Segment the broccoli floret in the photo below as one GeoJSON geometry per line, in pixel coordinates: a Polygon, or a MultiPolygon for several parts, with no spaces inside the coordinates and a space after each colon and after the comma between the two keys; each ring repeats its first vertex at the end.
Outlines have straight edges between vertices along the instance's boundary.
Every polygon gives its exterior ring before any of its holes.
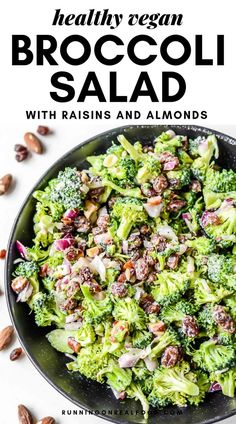
{"type": "Polygon", "coordinates": [[[43,205],[39,202],[36,205],[36,213],[34,216],[34,231],[36,236],[34,240],[35,245],[38,246],[41,244],[44,248],[50,245],[54,240],[54,235],[58,230],[59,229],[61,224],[53,222],[53,218],[45,212],[45,209],[43,205]]]}
{"type": "Polygon", "coordinates": [[[236,192],[236,174],[232,169],[228,170],[224,169],[220,171],[210,168],[207,170],[206,177],[205,186],[208,190],[219,193],[234,192],[236,192]]]}
{"type": "Polygon", "coordinates": [[[132,336],[132,343],[133,347],[137,348],[142,349],[146,347],[150,344],[152,340],[152,336],[150,332],[146,331],[136,331],[132,336]]]}
{"type": "Polygon", "coordinates": [[[60,171],[58,175],[57,179],[52,180],[49,184],[51,190],[50,197],[52,201],[63,206],[65,210],[77,208],[82,209],[84,200],[86,193],[83,189],[83,185],[80,178],[79,174],[76,168],[71,168],[67,167],[64,171],[60,171]]]}
{"type": "Polygon", "coordinates": [[[110,360],[108,363],[108,366],[100,370],[97,376],[98,381],[102,381],[105,376],[107,379],[107,384],[111,387],[119,392],[123,391],[131,384],[132,378],[132,371],[129,369],[124,369],[120,368],[118,363],[114,360],[110,360]]]}
{"type": "Polygon", "coordinates": [[[225,346],[230,345],[234,347],[236,347],[236,338],[235,334],[230,333],[221,331],[221,332],[218,333],[217,338],[218,343],[223,345],[225,346]]]}
{"type": "Polygon", "coordinates": [[[145,313],[142,308],[138,305],[135,299],[127,297],[128,298],[123,299],[119,299],[115,304],[113,312],[113,315],[116,320],[124,320],[128,322],[130,327],[135,329],[137,330],[141,330],[145,328],[146,326],[146,317],[145,313]]]}
{"type": "Polygon", "coordinates": [[[129,324],[127,321],[121,320],[117,320],[119,321],[115,321],[111,330],[111,334],[110,339],[112,342],[119,342],[119,343],[123,341],[127,335],[129,331],[129,324]]]}
{"type": "Polygon", "coordinates": [[[214,155],[215,155],[216,159],[218,155],[218,149],[216,137],[213,135],[209,135],[206,140],[199,144],[198,152],[199,152],[200,157],[196,158],[193,162],[191,168],[193,174],[195,178],[199,179],[201,181],[205,181],[206,175],[206,173],[209,167],[209,165],[214,155]]]}
{"type": "Polygon", "coordinates": [[[33,193],[33,197],[39,201],[45,210],[45,212],[48,212],[52,218],[54,222],[60,221],[61,218],[65,209],[63,205],[64,204],[58,203],[56,202],[51,200],[51,191],[49,187],[47,187],[44,191],[42,190],[37,190],[33,193]]]}
{"type": "Polygon", "coordinates": [[[188,399],[189,404],[191,404],[197,406],[203,401],[210,387],[210,384],[208,375],[202,371],[196,370],[195,372],[194,370],[193,376],[194,382],[198,385],[199,389],[199,395],[197,396],[189,396],[188,399]]]}
{"type": "Polygon", "coordinates": [[[90,172],[95,175],[102,177],[102,178],[112,182],[117,185],[121,187],[129,187],[134,186],[134,182],[137,171],[136,163],[133,159],[127,156],[121,154],[126,152],[119,146],[111,146],[112,154],[107,151],[107,155],[91,156],[86,159],[91,165],[92,163],[92,168],[90,168],[90,172]]]}
{"type": "Polygon", "coordinates": [[[160,174],[161,167],[160,166],[160,162],[154,157],[147,154],[145,154],[147,155],[143,158],[137,173],[136,179],[138,184],[142,184],[146,183],[160,174]]]}
{"type": "MultiPolygon", "coordinates": [[[[144,362],[143,361],[139,361],[136,365],[137,366],[132,367],[132,371],[135,381],[139,381],[140,383],[144,381],[150,377],[151,376],[151,372],[147,369],[144,362]]],[[[148,386],[148,384],[144,391],[147,392],[148,386]]],[[[144,384],[141,385],[144,386],[144,384]]]]}
{"type": "Polygon", "coordinates": [[[231,199],[235,201],[236,201],[236,191],[232,192],[219,193],[212,191],[211,192],[208,188],[204,188],[203,190],[203,194],[205,205],[207,210],[212,209],[216,209],[220,207],[222,203],[225,199],[231,199]]]}
{"type": "Polygon", "coordinates": [[[83,315],[83,316],[86,321],[87,322],[93,324],[97,324],[104,320],[111,314],[112,308],[112,303],[110,297],[107,295],[105,299],[101,300],[95,300],[90,291],[89,287],[84,285],[81,285],[81,290],[84,296],[83,307],[84,305],[85,311],[83,315]]]}
{"type": "Polygon", "coordinates": [[[136,162],[140,161],[144,156],[145,158],[145,154],[144,154],[137,148],[138,146],[133,145],[126,139],[124,135],[119,135],[117,138],[119,142],[127,153],[129,154],[132,159],[136,162]]]}
{"type": "Polygon", "coordinates": [[[210,212],[204,212],[201,219],[201,224],[207,236],[211,238],[216,241],[219,246],[225,248],[232,246],[236,241],[236,208],[234,205],[225,203],[227,204],[222,204],[220,208],[215,211],[214,213],[216,217],[216,221],[213,223],[207,219],[207,215],[210,212]]]}
{"type": "Polygon", "coordinates": [[[184,168],[167,172],[167,176],[169,181],[172,181],[173,187],[175,189],[179,190],[186,186],[190,184],[191,180],[191,170],[185,166],[184,168]]]}
{"type": "Polygon", "coordinates": [[[112,210],[112,218],[119,221],[119,226],[117,230],[117,236],[121,239],[127,239],[131,230],[133,227],[147,222],[148,216],[143,206],[142,202],[137,199],[129,198],[119,198],[115,203],[112,210]]]}
{"type": "Polygon", "coordinates": [[[212,373],[210,377],[212,382],[217,382],[221,385],[222,392],[225,396],[234,397],[234,395],[236,387],[236,367],[234,367],[222,373],[218,373],[216,372],[212,373]]]}
{"type": "Polygon", "coordinates": [[[177,302],[181,297],[185,293],[189,286],[189,278],[187,275],[180,272],[170,272],[165,270],[160,274],[158,274],[157,284],[151,291],[154,298],[158,303],[164,306],[177,302]]]}
{"type": "Polygon", "coordinates": [[[34,295],[32,299],[31,306],[33,310],[35,318],[35,321],[37,325],[42,327],[49,326],[53,324],[60,328],[64,327],[65,323],[65,314],[60,310],[56,304],[54,296],[52,294],[48,294],[41,292],[39,292],[34,295]]]}
{"type": "Polygon", "coordinates": [[[140,384],[136,383],[131,383],[129,387],[127,387],[126,392],[128,397],[133,398],[140,401],[144,412],[144,419],[146,420],[148,417],[149,408],[149,404],[147,399],[142,390],[140,384]]]}
{"type": "Polygon", "coordinates": [[[81,346],[86,346],[91,344],[95,342],[95,334],[93,328],[90,324],[86,323],[84,323],[79,329],[77,334],[77,338],[81,346]]]}
{"type": "Polygon", "coordinates": [[[194,315],[197,309],[196,307],[197,306],[192,303],[185,300],[180,301],[174,305],[164,306],[166,307],[162,308],[160,316],[161,320],[162,320],[167,323],[177,322],[181,322],[186,315],[194,315]]]}
{"type": "Polygon", "coordinates": [[[155,358],[160,357],[162,353],[165,349],[167,346],[174,345],[179,345],[180,343],[178,335],[173,329],[169,327],[168,330],[165,331],[163,335],[161,335],[159,339],[156,341],[154,346],[151,351],[150,356],[151,358],[155,358]]]}
{"type": "Polygon", "coordinates": [[[220,283],[230,288],[236,288],[236,279],[235,270],[236,260],[234,256],[228,256],[217,254],[213,254],[208,257],[207,267],[208,269],[208,278],[215,283],[220,283]]]}
{"type": "Polygon", "coordinates": [[[220,302],[223,298],[231,294],[231,292],[225,288],[221,286],[215,288],[210,282],[205,279],[201,278],[197,278],[194,283],[195,285],[194,294],[194,298],[197,305],[202,305],[206,303],[216,303],[220,302]]]}
{"type": "Polygon", "coordinates": [[[215,241],[206,237],[202,236],[200,237],[198,237],[192,240],[187,240],[185,243],[187,246],[197,251],[198,254],[203,255],[207,255],[211,253],[215,250],[216,246],[216,245],[215,241]]]}
{"type": "Polygon", "coordinates": [[[187,362],[182,361],[181,363],[172,368],[166,368],[162,366],[155,370],[153,380],[153,389],[148,399],[154,403],[154,399],[157,398],[157,405],[159,404],[159,400],[162,399],[169,401],[173,404],[180,406],[185,406],[189,397],[199,397],[200,391],[198,385],[193,381],[193,373],[190,372],[190,368],[187,362]]]}
{"type": "Polygon", "coordinates": [[[214,340],[209,340],[202,343],[199,349],[195,351],[192,357],[194,361],[199,367],[208,372],[211,372],[233,366],[235,363],[235,352],[233,347],[228,345],[229,346],[220,345],[214,340]]]}
{"type": "Polygon", "coordinates": [[[137,199],[141,199],[143,198],[142,193],[139,187],[129,188],[123,188],[114,183],[113,182],[106,179],[103,179],[102,183],[104,187],[108,187],[125,197],[129,197],[137,199]]]}
{"type": "Polygon", "coordinates": [[[104,354],[102,348],[102,344],[98,343],[93,344],[88,346],[81,349],[78,354],[77,360],[67,364],[67,368],[71,371],[78,371],[86,377],[97,381],[97,376],[100,371],[108,365],[108,355],[104,354]]]}
{"type": "Polygon", "coordinates": [[[39,292],[39,283],[38,276],[39,268],[36,262],[32,261],[22,261],[17,267],[15,270],[14,274],[17,276],[21,276],[27,278],[33,288],[33,295],[39,292]]]}
{"type": "Polygon", "coordinates": [[[225,305],[229,308],[230,314],[235,321],[236,319],[236,294],[234,294],[228,298],[225,298],[224,301],[225,305]]]}
{"type": "Polygon", "coordinates": [[[170,153],[174,154],[176,153],[176,149],[182,147],[183,140],[184,138],[183,136],[179,136],[177,135],[173,137],[173,134],[172,134],[168,132],[163,132],[162,134],[155,139],[155,146],[154,151],[156,154],[160,154],[166,151],[170,152],[170,153]]]}
{"type": "Polygon", "coordinates": [[[189,138],[189,152],[193,159],[194,158],[198,158],[196,157],[200,156],[199,149],[200,144],[204,142],[206,140],[203,137],[199,136],[194,139],[189,138]]]}
{"type": "Polygon", "coordinates": [[[206,334],[208,336],[213,337],[215,334],[217,330],[217,326],[215,320],[214,321],[213,310],[214,306],[211,304],[207,304],[209,305],[205,305],[198,315],[198,323],[205,335],[206,334]]]}

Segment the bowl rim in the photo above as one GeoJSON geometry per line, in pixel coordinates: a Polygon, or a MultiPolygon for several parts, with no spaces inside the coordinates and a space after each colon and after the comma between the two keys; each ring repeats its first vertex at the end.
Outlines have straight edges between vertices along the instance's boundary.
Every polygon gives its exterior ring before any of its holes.
{"type": "MultiPolygon", "coordinates": [[[[64,161],[68,157],[79,149],[88,144],[97,138],[111,136],[119,131],[120,133],[124,132],[128,129],[148,128],[148,129],[152,128],[156,130],[161,127],[169,127],[169,129],[190,130],[196,132],[200,131],[208,135],[212,133],[221,138],[230,144],[236,146],[236,139],[216,130],[206,127],[198,125],[173,125],[162,123],[164,124],[125,125],[109,129],[93,136],[81,142],[58,158],[54,161],[33,186],[22,203],[13,222],[7,244],[7,254],[4,269],[4,285],[6,297],[6,301],[9,315],[16,332],[17,337],[28,357],[31,362],[43,378],[60,394],[78,407],[88,412],[91,411],[88,407],[75,400],[72,400],[70,396],[47,376],[37,360],[31,355],[26,347],[17,322],[14,318],[12,307],[10,300],[10,285],[8,281],[8,270],[11,259],[11,252],[10,248],[12,245],[16,226],[24,208],[28,202],[32,195],[32,194],[48,175],[52,168],[56,167],[58,162],[64,161]]],[[[236,415],[236,408],[221,416],[217,416],[204,421],[204,424],[212,424],[236,415]]],[[[93,415],[114,423],[130,424],[130,421],[122,420],[117,421],[113,416],[105,415],[99,413],[93,415]]]]}

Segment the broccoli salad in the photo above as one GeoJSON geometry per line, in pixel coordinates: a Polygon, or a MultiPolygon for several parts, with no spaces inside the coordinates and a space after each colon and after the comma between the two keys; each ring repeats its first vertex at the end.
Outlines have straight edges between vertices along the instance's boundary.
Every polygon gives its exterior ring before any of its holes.
{"type": "Polygon", "coordinates": [[[42,190],[35,191],[34,240],[28,248],[19,241],[15,244],[22,258],[17,259],[11,286],[17,297],[17,301],[27,303],[38,326],[51,327],[46,337],[54,348],[69,358],[67,369],[109,386],[117,399],[133,398],[140,401],[147,418],[149,407],[162,408],[169,405],[185,406],[197,405],[204,400],[206,393],[221,390],[225,396],[234,397],[236,381],[236,172],[219,168],[215,161],[218,157],[218,147],[215,135],[191,139],[168,130],[144,146],[139,140],[133,144],[120,134],[105,153],[87,157],[88,167],[82,170],[67,167],[42,190]]]}

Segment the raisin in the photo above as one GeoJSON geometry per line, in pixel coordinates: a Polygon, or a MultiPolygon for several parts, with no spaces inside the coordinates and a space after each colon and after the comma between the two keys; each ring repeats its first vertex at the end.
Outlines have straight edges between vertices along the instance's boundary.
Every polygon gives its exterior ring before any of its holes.
{"type": "Polygon", "coordinates": [[[151,238],[151,242],[154,247],[155,247],[158,252],[161,252],[165,250],[167,242],[165,238],[156,234],[154,234],[151,238]]]}
{"type": "Polygon", "coordinates": [[[17,348],[13,349],[11,353],[10,354],[10,360],[13,361],[17,360],[21,355],[23,351],[22,352],[22,348],[18,347],[20,348],[17,348]]]}
{"type": "Polygon", "coordinates": [[[40,135],[45,136],[49,134],[50,132],[50,131],[49,127],[45,126],[39,125],[37,129],[37,131],[40,135]]]}
{"type": "Polygon", "coordinates": [[[199,328],[197,324],[196,320],[193,316],[187,315],[186,315],[183,320],[182,323],[182,327],[183,333],[189,337],[194,337],[198,335],[199,333],[199,328]]]}
{"type": "Polygon", "coordinates": [[[216,306],[213,313],[213,317],[216,323],[222,327],[225,331],[231,333],[231,334],[236,332],[236,324],[235,322],[230,315],[226,312],[224,307],[220,305],[216,306]]]}
{"type": "Polygon", "coordinates": [[[74,299],[70,299],[72,298],[68,299],[62,303],[60,307],[61,307],[61,309],[65,311],[72,310],[77,306],[77,301],[74,299]]]}
{"type": "Polygon", "coordinates": [[[85,234],[89,232],[91,225],[88,219],[84,216],[80,216],[75,219],[74,224],[76,228],[78,233],[85,233],[85,234]]]}
{"type": "Polygon", "coordinates": [[[93,279],[93,274],[89,267],[85,267],[87,266],[83,267],[82,267],[79,272],[79,276],[78,274],[80,284],[83,284],[85,282],[94,280],[93,279]]]}
{"type": "Polygon", "coordinates": [[[145,183],[141,185],[141,188],[140,186],[142,192],[144,196],[150,198],[148,197],[153,197],[157,194],[156,193],[151,184],[149,183],[145,183]]]}
{"type": "Polygon", "coordinates": [[[140,300],[140,307],[148,314],[155,313],[159,313],[160,311],[160,306],[157,304],[152,296],[148,294],[143,294],[140,300]]]}
{"type": "Polygon", "coordinates": [[[172,269],[176,269],[178,267],[179,259],[179,255],[175,254],[173,254],[169,256],[166,263],[169,268],[172,269]]]}
{"type": "Polygon", "coordinates": [[[162,194],[164,191],[168,186],[168,182],[165,176],[163,175],[159,175],[161,176],[156,177],[154,181],[153,182],[153,188],[157,194],[162,194]]]}
{"type": "Polygon", "coordinates": [[[143,258],[141,258],[136,261],[134,266],[136,274],[136,278],[139,280],[143,280],[148,276],[149,270],[148,264],[146,262],[143,258]]]}
{"type": "Polygon", "coordinates": [[[170,201],[167,207],[169,211],[174,212],[176,212],[183,208],[186,204],[186,201],[184,200],[178,199],[174,199],[170,201]]]}
{"type": "Polygon", "coordinates": [[[1,249],[0,252],[0,259],[5,259],[7,251],[5,250],[7,249],[1,249]]]}
{"type": "Polygon", "coordinates": [[[150,332],[154,334],[155,335],[159,335],[160,331],[162,333],[166,331],[166,326],[164,322],[162,321],[158,321],[154,323],[149,323],[148,327],[150,332]]]}
{"type": "Polygon", "coordinates": [[[197,180],[193,180],[191,183],[190,188],[193,192],[197,193],[201,192],[202,188],[201,187],[201,183],[197,180]]]}
{"type": "Polygon", "coordinates": [[[97,226],[103,230],[103,231],[107,230],[107,229],[109,222],[109,215],[107,214],[102,214],[104,215],[100,215],[97,220],[97,226]]]}
{"type": "Polygon", "coordinates": [[[112,284],[111,289],[112,294],[120,298],[125,297],[127,295],[128,291],[124,284],[119,282],[112,284]]]}
{"type": "Polygon", "coordinates": [[[162,366],[169,368],[171,368],[173,367],[178,363],[182,356],[182,354],[180,350],[177,346],[168,346],[165,350],[163,354],[162,353],[161,362],[162,366]]]}

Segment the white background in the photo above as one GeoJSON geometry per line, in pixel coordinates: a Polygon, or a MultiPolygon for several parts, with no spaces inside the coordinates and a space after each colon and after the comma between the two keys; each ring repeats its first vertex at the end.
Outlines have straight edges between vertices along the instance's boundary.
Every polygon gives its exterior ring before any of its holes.
{"type": "MultiPolygon", "coordinates": [[[[143,111],[147,109],[185,109],[208,110],[208,121],[198,121],[198,124],[217,129],[230,135],[236,137],[235,114],[235,70],[236,66],[235,49],[236,25],[235,27],[234,1],[194,2],[167,0],[158,5],[156,1],[143,2],[139,5],[133,0],[128,2],[121,0],[113,5],[107,0],[96,1],[87,0],[86,6],[79,7],[79,2],[72,0],[66,3],[61,0],[34,2],[27,0],[16,1],[8,0],[1,8],[0,46],[1,50],[0,107],[0,172],[1,176],[9,172],[14,175],[15,185],[9,194],[0,198],[0,249],[6,246],[11,226],[21,204],[29,191],[45,170],[49,168],[56,159],[80,142],[110,128],[129,123],[145,123],[145,119],[138,122],[108,120],[100,122],[92,121],[45,121],[53,129],[55,134],[45,137],[46,153],[41,156],[34,155],[21,164],[15,161],[13,148],[15,143],[21,143],[25,131],[35,131],[38,122],[27,122],[24,113],[25,109],[52,110],[67,109],[71,110],[86,109],[111,109],[113,113],[118,109],[118,105],[99,104],[96,100],[90,99],[84,106],[73,102],[59,106],[52,101],[49,96],[51,74],[57,70],[62,69],[73,73],[76,81],[74,86],[80,88],[87,71],[95,69],[107,96],[108,90],[107,74],[109,70],[118,70],[120,78],[119,84],[122,94],[129,93],[139,73],[142,69],[126,60],[114,69],[99,65],[93,57],[80,69],[74,69],[62,64],[57,67],[37,67],[33,64],[27,67],[11,67],[11,34],[24,33],[29,35],[33,38],[35,34],[53,34],[60,40],[70,34],[78,32],[87,37],[93,44],[98,37],[110,32],[106,27],[98,28],[51,27],[55,8],[61,8],[64,13],[86,13],[88,9],[94,7],[100,10],[107,7],[114,13],[184,13],[183,27],[161,27],[154,30],[148,30],[144,28],[127,28],[124,23],[116,30],[110,31],[127,41],[138,33],[146,33],[158,40],[162,40],[171,33],[178,32],[193,42],[195,34],[204,34],[206,55],[214,53],[216,34],[225,34],[225,67],[194,67],[194,44],[193,54],[187,64],[173,70],[184,74],[187,84],[187,91],[182,101],[172,105],[152,105],[149,101],[141,100],[135,106],[120,105],[120,109],[139,109],[143,111]]],[[[39,374],[25,356],[13,363],[9,359],[10,348],[0,354],[0,401],[1,407],[0,424],[17,424],[16,408],[19,403],[27,404],[38,418],[52,414],[60,424],[73,424],[79,422],[91,424],[102,422],[98,418],[84,417],[61,417],[61,409],[74,409],[73,405],[56,392],[39,374]]],[[[158,59],[150,68],[150,74],[156,86],[160,85],[161,70],[170,70],[158,59]]],[[[0,298],[0,328],[10,324],[4,294],[0,298]]],[[[0,264],[1,269],[0,286],[3,291],[3,260],[0,264]]],[[[196,122],[172,121],[171,124],[196,123],[196,122]]],[[[235,419],[231,418],[224,423],[232,424],[235,419]]],[[[147,123],[152,124],[164,122],[148,121],[147,123]]],[[[20,344],[15,341],[12,347],[16,347],[20,344]]]]}

